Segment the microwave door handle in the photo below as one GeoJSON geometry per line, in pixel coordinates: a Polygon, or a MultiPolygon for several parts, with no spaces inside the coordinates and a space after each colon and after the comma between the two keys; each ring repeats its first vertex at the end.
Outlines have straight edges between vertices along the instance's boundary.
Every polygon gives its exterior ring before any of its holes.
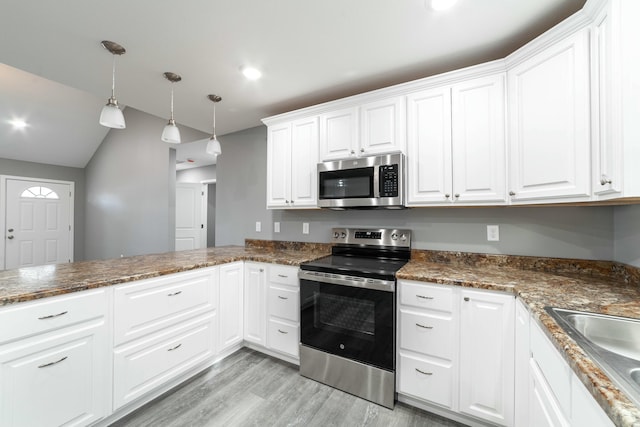
{"type": "Polygon", "coordinates": [[[379,178],[379,174],[380,166],[374,166],[373,185],[373,197],[377,199],[380,198],[379,178]]]}

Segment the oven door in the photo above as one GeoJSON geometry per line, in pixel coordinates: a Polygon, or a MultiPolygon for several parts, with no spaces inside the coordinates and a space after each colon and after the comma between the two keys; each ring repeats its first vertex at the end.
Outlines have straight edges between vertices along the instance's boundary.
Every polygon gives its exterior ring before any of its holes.
{"type": "Polygon", "coordinates": [[[309,280],[300,279],[301,315],[301,343],[309,347],[388,370],[394,372],[395,338],[394,328],[395,304],[395,292],[309,280]]]}

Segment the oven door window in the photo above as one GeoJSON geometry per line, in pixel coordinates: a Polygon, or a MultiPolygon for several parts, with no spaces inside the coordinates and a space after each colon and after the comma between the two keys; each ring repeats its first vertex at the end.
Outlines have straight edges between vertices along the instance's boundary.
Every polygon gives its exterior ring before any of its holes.
{"type": "Polygon", "coordinates": [[[327,352],[390,370],[394,370],[394,293],[346,286],[328,284],[305,280],[301,280],[301,342],[306,345],[327,352]]]}
{"type": "Polygon", "coordinates": [[[366,167],[364,168],[351,169],[336,171],[319,172],[319,199],[325,199],[365,198],[374,198],[374,167],[366,167]]]}

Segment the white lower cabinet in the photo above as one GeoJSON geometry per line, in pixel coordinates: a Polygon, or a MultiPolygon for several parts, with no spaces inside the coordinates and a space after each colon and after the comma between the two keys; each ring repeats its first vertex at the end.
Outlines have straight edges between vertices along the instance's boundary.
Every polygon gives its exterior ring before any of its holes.
{"type": "Polygon", "coordinates": [[[432,405],[499,425],[513,426],[513,341],[514,295],[426,283],[400,280],[399,284],[398,309],[398,392],[432,405]]]}
{"type": "Polygon", "coordinates": [[[113,409],[116,410],[155,390],[159,389],[173,379],[195,367],[213,360],[216,353],[216,332],[218,266],[119,285],[114,288],[114,310],[113,393],[113,409]]]}
{"type": "Polygon", "coordinates": [[[242,345],[244,328],[243,329],[244,312],[243,308],[244,300],[244,263],[241,261],[219,266],[219,322],[218,345],[218,352],[222,353],[238,345],[242,345]]]}
{"type": "Polygon", "coordinates": [[[268,348],[276,352],[281,353],[292,358],[296,361],[299,359],[300,327],[299,320],[299,281],[297,275],[299,268],[279,265],[271,265],[269,272],[269,284],[267,308],[268,318],[268,348]]]}
{"type": "Polygon", "coordinates": [[[91,290],[8,307],[0,310],[4,333],[0,339],[0,425],[4,427],[45,426],[86,426],[99,420],[110,412],[110,388],[108,334],[108,290],[91,290]],[[7,329],[12,331],[10,338],[7,329]]]}
{"type": "Polygon", "coordinates": [[[266,341],[267,337],[266,330],[267,281],[267,271],[268,267],[261,263],[249,262],[245,262],[244,271],[244,340],[257,345],[266,346],[266,341]]]}

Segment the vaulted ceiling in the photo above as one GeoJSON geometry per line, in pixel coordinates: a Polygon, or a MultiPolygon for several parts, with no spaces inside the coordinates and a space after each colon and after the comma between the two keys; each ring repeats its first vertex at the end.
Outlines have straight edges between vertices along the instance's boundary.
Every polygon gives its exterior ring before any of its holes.
{"type": "Polygon", "coordinates": [[[432,11],[428,0],[326,0],[318,3],[305,0],[190,0],[178,3],[161,0],[70,0],[58,1],[2,0],[0,50],[0,93],[0,157],[79,167],[84,167],[108,130],[96,124],[100,109],[110,95],[112,56],[99,45],[102,39],[121,43],[128,52],[117,59],[116,95],[120,103],[168,119],[170,84],[162,75],[166,70],[180,74],[184,80],[174,85],[176,123],[211,133],[213,107],[206,95],[212,93],[223,97],[217,111],[217,131],[219,135],[259,125],[261,118],[326,101],[502,57],[581,8],[585,0],[460,0],[450,11],[432,11]],[[255,82],[244,79],[239,68],[250,65],[262,69],[263,77],[255,82]],[[6,122],[12,117],[26,117],[31,127],[17,133],[6,122]]]}

